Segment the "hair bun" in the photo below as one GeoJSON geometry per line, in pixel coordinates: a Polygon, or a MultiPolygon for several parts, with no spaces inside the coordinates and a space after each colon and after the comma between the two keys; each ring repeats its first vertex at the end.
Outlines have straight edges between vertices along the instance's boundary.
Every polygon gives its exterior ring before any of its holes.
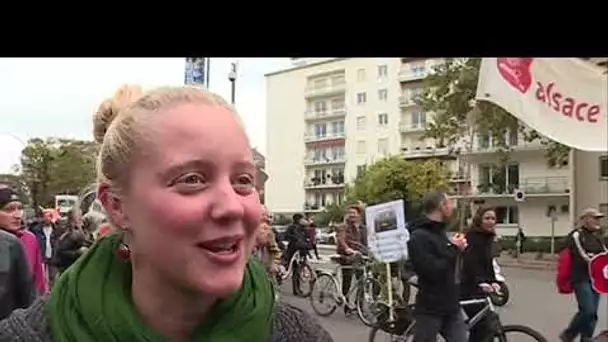
{"type": "Polygon", "coordinates": [[[142,87],[130,85],[122,85],[117,91],[112,98],[103,101],[98,108],[93,118],[93,134],[96,142],[100,144],[102,143],[105,135],[111,123],[120,112],[124,108],[141,98],[143,94],[142,87]]]}

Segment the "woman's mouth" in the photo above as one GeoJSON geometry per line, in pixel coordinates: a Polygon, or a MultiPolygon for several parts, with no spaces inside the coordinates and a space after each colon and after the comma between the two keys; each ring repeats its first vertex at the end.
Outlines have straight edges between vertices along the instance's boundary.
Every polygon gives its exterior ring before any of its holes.
{"type": "Polygon", "coordinates": [[[238,235],[236,236],[232,236],[215,239],[199,243],[197,245],[206,255],[212,262],[219,264],[231,264],[237,262],[240,258],[244,248],[243,243],[245,237],[238,235]]]}

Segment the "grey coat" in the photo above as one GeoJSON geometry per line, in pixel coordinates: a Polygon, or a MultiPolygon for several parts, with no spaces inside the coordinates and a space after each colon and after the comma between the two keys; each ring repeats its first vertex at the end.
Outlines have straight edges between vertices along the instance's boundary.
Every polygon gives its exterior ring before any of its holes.
{"type": "MultiPolygon", "coordinates": [[[[275,316],[273,333],[271,338],[271,342],[333,342],[331,336],[319,325],[318,321],[301,310],[285,303],[278,303],[275,316]]],[[[0,342],[52,342],[48,325],[43,311],[44,307],[44,300],[40,299],[35,302],[28,309],[22,310],[16,310],[10,317],[5,320],[0,322],[0,342]]],[[[257,341],[242,341],[245,342],[259,342],[257,341]]]]}

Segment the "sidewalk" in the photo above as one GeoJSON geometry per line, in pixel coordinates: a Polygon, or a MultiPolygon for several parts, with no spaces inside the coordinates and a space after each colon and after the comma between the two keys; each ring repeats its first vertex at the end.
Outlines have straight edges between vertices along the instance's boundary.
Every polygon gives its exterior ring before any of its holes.
{"type": "Polygon", "coordinates": [[[544,271],[555,271],[557,267],[557,256],[544,255],[542,259],[537,259],[537,253],[525,253],[517,258],[515,258],[505,253],[498,258],[499,266],[507,268],[515,268],[544,271]]]}

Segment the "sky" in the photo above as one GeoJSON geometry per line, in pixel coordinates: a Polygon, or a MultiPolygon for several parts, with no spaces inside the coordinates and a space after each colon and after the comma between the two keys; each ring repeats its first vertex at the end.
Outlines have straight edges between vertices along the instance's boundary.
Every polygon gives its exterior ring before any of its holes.
{"type": "MultiPolygon", "coordinates": [[[[92,140],[92,116],[98,105],[105,99],[112,96],[119,86],[126,83],[141,85],[145,89],[165,85],[181,85],[184,81],[185,58],[119,58],[115,59],[95,58],[54,59],[50,58],[32,59],[0,59],[0,173],[10,172],[12,166],[19,163],[19,157],[26,141],[33,137],[59,137],[92,140]]],[[[288,58],[211,58],[210,90],[219,94],[229,101],[231,92],[228,77],[232,62],[238,62],[236,89],[236,107],[245,125],[253,146],[266,153],[266,116],[265,112],[266,88],[264,74],[291,66],[288,58]]]]}

